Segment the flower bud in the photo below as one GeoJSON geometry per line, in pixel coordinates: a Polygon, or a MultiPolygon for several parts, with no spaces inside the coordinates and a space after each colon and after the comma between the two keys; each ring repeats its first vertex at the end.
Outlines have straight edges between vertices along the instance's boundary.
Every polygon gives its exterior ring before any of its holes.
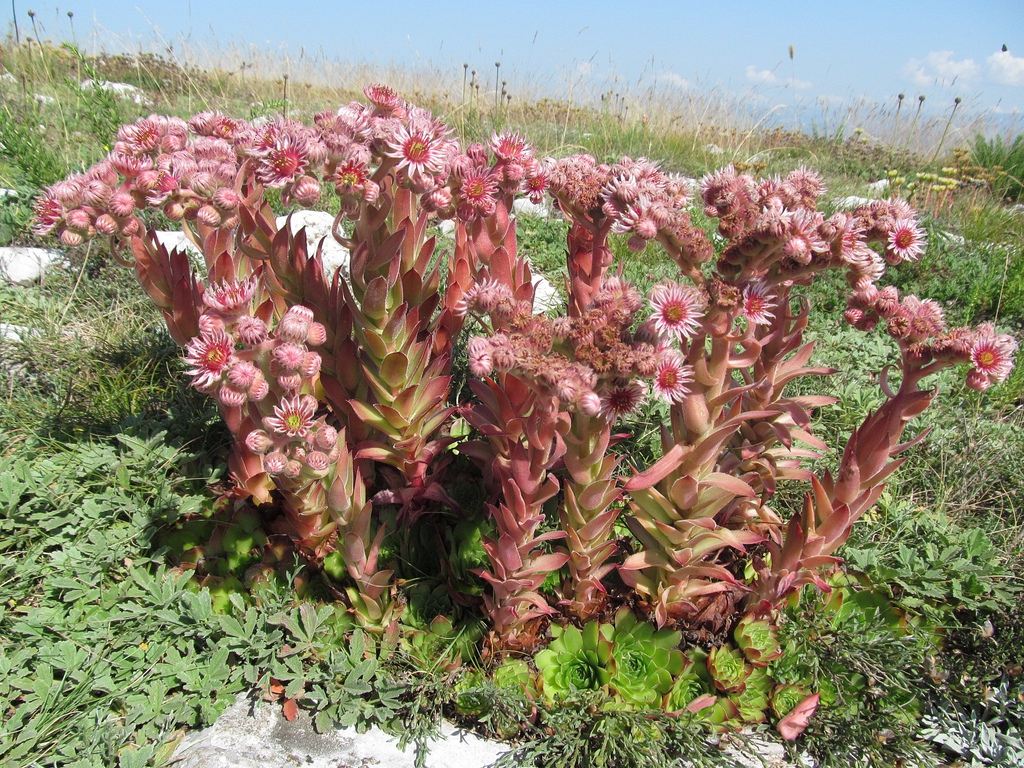
{"type": "Polygon", "coordinates": [[[219,184],[218,180],[212,173],[201,171],[194,174],[190,180],[189,185],[193,192],[202,197],[209,197],[218,191],[219,184]]]}
{"type": "Polygon", "coordinates": [[[326,329],[323,324],[314,321],[310,325],[306,338],[306,343],[311,346],[320,346],[326,343],[326,329]]]}
{"type": "Polygon", "coordinates": [[[259,454],[266,454],[274,444],[273,440],[267,432],[261,429],[254,429],[245,437],[245,446],[254,453],[259,454]]]}
{"type": "Polygon", "coordinates": [[[283,473],[286,469],[289,463],[287,458],[282,452],[274,451],[265,456],[263,462],[264,470],[271,475],[283,473]]]}
{"type": "Polygon", "coordinates": [[[238,336],[242,343],[248,346],[256,346],[267,340],[268,336],[268,331],[264,322],[258,318],[246,315],[238,319],[236,328],[238,336]]]}
{"type": "Polygon", "coordinates": [[[96,218],[95,226],[98,233],[105,235],[110,235],[119,231],[120,227],[116,219],[109,214],[105,213],[96,218]]]}
{"type": "Polygon", "coordinates": [[[92,224],[91,216],[86,210],[79,208],[67,212],[65,220],[69,228],[86,232],[92,224]]]}
{"type": "Polygon", "coordinates": [[[241,202],[241,197],[232,187],[220,187],[213,195],[212,203],[219,210],[223,212],[233,211],[238,208],[241,202]]]}
{"type": "Polygon", "coordinates": [[[199,222],[209,227],[218,227],[221,223],[221,215],[213,205],[203,205],[197,212],[196,217],[199,222]]]}
{"type": "Polygon", "coordinates": [[[218,398],[224,405],[232,407],[241,407],[246,401],[246,393],[242,391],[229,386],[222,386],[218,392],[218,398]]]}
{"type": "Polygon", "coordinates": [[[319,373],[321,366],[321,359],[320,355],[314,352],[309,352],[304,355],[300,372],[305,378],[312,378],[319,373]]]}
{"type": "Polygon", "coordinates": [[[186,210],[183,204],[177,201],[173,201],[166,204],[163,209],[164,214],[169,218],[175,221],[180,221],[185,217],[186,210]]]}
{"type": "Polygon", "coordinates": [[[294,374],[284,374],[277,377],[277,384],[283,389],[288,391],[298,389],[302,384],[302,376],[294,372],[294,374]]]}
{"type": "Polygon", "coordinates": [[[269,392],[269,385],[265,378],[261,375],[250,386],[248,390],[249,399],[257,402],[263,400],[269,392]]]}
{"type": "Polygon", "coordinates": [[[287,342],[274,348],[272,355],[274,360],[284,372],[293,373],[303,369],[306,352],[305,348],[299,344],[287,342]]]}
{"type": "Polygon", "coordinates": [[[65,246],[74,247],[82,244],[83,240],[82,235],[77,232],[65,229],[60,234],[60,240],[65,246]]]}
{"type": "Polygon", "coordinates": [[[231,385],[240,389],[246,389],[252,384],[260,373],[259,369],[251,362],[247,361],[240,361],[231,367],[228,373],[228,380],[231,385]]]}
{"type": "Polygon", "coordinates": [[[338,432],[334,427],[325,424],[318,429],[315,435],[315,441],[317,446],[322,449],[328,451],[335,447],[338,441],[338,432]]]}
{"type": "Polygon", "coordinates": [[[595,416],[601,411],[601,403],[600,396],[595,392],[589,391],[581,395],[578,401],[578,407],[583,414],[590,416],[595,416]]]}
{"type": "Polygon", "coordinates": [[[321,188],[319,183],[313,178],[309,176],[302,176],[295,182],[292,193],[293,198],[301,205],[307,206],[311,206],[318,202],[321,195],[321,188]]]}
{"type": "Polygon", "coordinates": [[[318,473],[326,471],[331,464],[327,455],[320,451],[312,451],[305,456],[303,461],[308,468],[318,473]]]}
{"type": "Polygon", "coordinates": [[[115,216],[121,218],[132,215],[134,211],[135,207],[134,201],[131,195],[123,191],[119,191],[110,196],[108,203],[108,210],[115,216]]]}
{"type": "Polygon", "coordinates": [[[313,320],[313,311],[301,305],[295,305],[288,309],[278,324],[274,334],[280,341],[300,343],[306,339],[313,320]]]}

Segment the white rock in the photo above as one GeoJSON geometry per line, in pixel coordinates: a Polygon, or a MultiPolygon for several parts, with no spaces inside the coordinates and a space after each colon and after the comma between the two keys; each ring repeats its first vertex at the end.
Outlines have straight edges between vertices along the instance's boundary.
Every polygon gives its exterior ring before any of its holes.
{"type": "Polygon", "coordinates": [[[534,287],[534,312],[547,312],[559,308],[563,302],[558,292],[550,281],[540,275],[535,275],[532,280],[534,287]]]}
{"type": "Polygon", "coordinates": [[[539,204],[534,203],[527,198],[518,198],[513,201],[512,209],[514,214],[530,217],[539,218],[548,218],[550,215],[550,210],[547,205],[547,200],[539,204]]]}
{"type": "Polygon", "coordinates": [[[51,96],[37,93],[33,95],[36,101],[42,104],[52,104],[56,103],[56,99],[51,96]]]}
{"type": "Polygon", "coordinates": [[[837,207],[841,209],[851,209],[868,204],[872,201],[868,198],[853,195],[838,199],[835,202],[837,207]]]}
{"type": "Polygon", "coordinates": [[[868,184],[868,191],[873,195],[878,196],[885,195],[888,193],[890,186],[890,181],[887,179],[882,179],[868,184]]]}
{"type": "Polygon", "coordinates": [[[455,221],[448,219],[442,220],[437,224],[438,231],[443,235],[447,237],[451,236],[455,230],[455,221]]]}
{"type": "MultiPolygon", "coordinates": [[[[322,258],[325,271],[328,277],[332,277],[335,270],[340,268],[343,276],[348,277],[349,251],[336,241],[333,235],[334,214],[318,211],[301,210],[291,214],[291,230],[294,234],[304,227],[306,231],[307,241],[311,255],[315,252],[321,240],[323,240],[322,258]]],[[[289,217],[277,217],[276,223],[279,228],[283,228],[289,217]]]]}
{"type": "Polygon", "coordinates": [[[704,146],[704,150],[710,154],[715,155],[721,155],[725,153],[725,150],[719,146],[713,143],[709,143],[704,146]]]}
{"type": "Polygon", "coordinates": [[[962,246],[966,245],[966,241],[963,235],[949,231],[937,230],[933,232],[933,239],[938,242],[942,242],[958,246],[962,246]]]}
{"type": "Polygon", "coordinates": [[[181,230],[173,230],[169,231],[163,230],[155,232],[158,242],[162,245],[169,251],[176,249],[184,249],[191,259],[198,262],[202,263],[202,253],[185,235],[181,230]]]}
{"type": "Polygon", "coordinates": [[[18,197],[18,192],[13,189],[4,188],[0,188],[0,198],[14,197],[18,197]]]}
{"type": "MultiPolygon", "coordinates": [[[[352,768],[356,766],[379,765],[391,768],[414,768],[414,749],[399,750],[393,738],[376,728],[361,734],[350,728],[317,734],[304,712],[292,723],[280,716],[280,709],[258,701],[254,706],[241,696],[210,728],[186,734],[169,761],[178,768],[293,768],[298,765],[314,768],[352,768]]],[[[442,728],[443,738],[430,742],[426,763],[427,768],[482,768],[494,762],[508,748],[501,744],[485,741],[472,734],[459,732],[446,723],[442,728]]]]}
{"type": "Polygon", "coordinates": [[[9,72],[0,73],[0,80],[13,83],[17,81],[14,75],[9,72]]]}
{"type": "Polygon", "coordinates": [[[123,98],[129,99],[138,104],[149,104],[150,101],[143,91],[137,87],[133,85],[125,83],[103,81],[87,79],[81,82],[81,89],[97,89],[112,92],[123,98]]]}
{"type": "Polygon", "coordinates": [[[2,247],[0,251],[0,276],[12,283],[23,284],[31,283],[39,279],[45,270],[52,264],[62,261],[65,257],[62,252],[54,249],[23,247],[2,247]]]}
{"type": "Polygon", "coordinates": [[[38,330],[12,324],[0,323],[0,337],[5,341],[20,343],[29,338],[40,335],[38,330]]]}

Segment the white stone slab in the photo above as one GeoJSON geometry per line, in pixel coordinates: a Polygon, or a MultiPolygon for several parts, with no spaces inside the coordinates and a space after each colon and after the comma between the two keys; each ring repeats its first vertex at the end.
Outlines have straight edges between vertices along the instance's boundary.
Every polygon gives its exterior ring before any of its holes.
{"type": "Polygon", "coordinates": [[[139,105],[152,103],[142,90],[133,85],[125,83],[104,81],[100,80],[87,79],[82,81],[81,86],[81,90],[96,89],[111,92],[122,98],[128,99],[139,105]]]}
{"type": "Polygon", "coordinates": [[[853,209],[870,203],[871,199],[864,197],[853,195],[837,199],[835,202],[837,207],[841,209],[853,209]]]}
{"type": "Polygon", "coordinates": [[[551,214],[551,210],[547,202],[547,198],[540,204],[534,203],[527,198],[516,198],[513,202],[512,210],[514,214],[524,216],[536,218],[548,218],[551,214]]]}
{"type": "MultiPolygon", "coordinates": [[[[323,238],[323,247],[322,256],[325,273],[332,278],[334,270],[341,268],[343,278],[348,276],[349,262],[349,251],[336,241],[332,233],[335,216],[321,211],[300,210],[291,215],[291,229],[294,233],[305,227],[310,253],[314,253],[323,238]]],[[[288,217],[278,217],[276,221],[278,228],[284,227],[288,217]]]]}
{"type": "Polygon", "coordinates": [[[64,255],[61,251],[53,249],[14,246],[0,248],[0,277],[12,283],[21,284],[27,284],[37,281],[51,264],[60,262],[64,259],[64,255]]]}
{"type": "MultiPolygon", "coordinates": [[[[355,768],[370,765],[386,766],[390,768],[414,768],[415,749],[399,750],[395,739],[375,727],[360,735],[353,729],[337,729],[320,735],[315,732],[307,715],[302,712],[293,723],[284,719],[278,707],[259,702],[254,706],[245,697],[241,697],[208,729],[189,733],[182,740],[171,759],[174,768],[294,768],[301,765],[310,768],[355,768]]],[[[427,768],[483,768],[493,762],[508,748],[501,744],[486,741],[472,734],[460,732],[450,725],[444,723],[442,739],[431,742],[426,762],[427,768]]]]}

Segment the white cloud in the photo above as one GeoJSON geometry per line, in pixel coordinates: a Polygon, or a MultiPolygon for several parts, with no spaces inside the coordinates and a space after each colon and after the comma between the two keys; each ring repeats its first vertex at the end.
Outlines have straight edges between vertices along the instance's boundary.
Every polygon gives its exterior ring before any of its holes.
{"type": "Polygon", "coordinates": [[[928,52],[924,62],[914,59],[910,59],[904,68],[904,74],[910,78],[915,85],[922,87],[937,85],[951,85],[956,81],[969,81],[975,79],[980,73],[980,66],[970,58],[959,61],[954,60],[952,50],[928,52]]]}
{"type": "Polygon", "coordinates": [[[1011,85],[1024,85],[1024,57],[1016,57],[1008,51],[998,51],[987,58],[990,72],[994,80],[1002,84],[1011,85]]]}
{"type": "Polygon", "coordinates": [[[657,75],[656,79],[657,81],[666,83],[681,90],[690,89],[691,83],[686,79],[674,72],[666,71],[657,75]]]}
{"type": "Polygon", "coordinates": [[[777,76],[773,71],[767,70],[759,70],[753,65],[746,66],[746,76],[748,81],[760,84],[765,84],[783,86],[788,86],[797,90],[806,90],[812,87],[812,83],[810,82],[793,78],[785,80],[777,76]]]}
{"type": "Polygon", "coordinates": [[[746,67],[746,76],[749,81],[757,83],[773,84],[777,84],[779,81],[778,77],[770,70],[757,70],[753,64],[746,67]]]}

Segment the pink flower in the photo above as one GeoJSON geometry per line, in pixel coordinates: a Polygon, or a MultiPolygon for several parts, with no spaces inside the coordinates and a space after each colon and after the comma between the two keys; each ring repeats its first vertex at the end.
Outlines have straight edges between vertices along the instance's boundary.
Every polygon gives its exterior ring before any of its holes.
{"type": "Polygon", "coordinates": [[[499,160],[522,161],[529,157],[530,144],[517,132],[509,133],[493,134],[488,146],[499,160]]]}
{"type": "Polygon", "coordinates": [[[309,147],[301,138],[288,134],[277,133],[274,137],[272,146],[260,153],[256,166],[256,174],[259,181],[268,187],[279,188],[294,180],[302,173],[308,162],[309,147]]]}
{"type": "Polygon", "coordinates": [[[316,399],[308,395],[297,395],[291,398],[282,399],[280,405],[274,407],[274,416],[263,417],[263,424],[266,429],[278,434],[294,437],[304,438],[309,432],[313,424],[313,418],[317,404],[316,399]]]}
{"type": "Polygon", "coordinates": [[[690,393],[689,387],[693,380],[693,372],[691,367],[685,363],[681,354],[673,349],[666,349],[662,353],[655,372],[652,386],[653,390],[658,397],[667,402],[680,402],[690,393]]]}
{"type": "Polygon", "coordinates": [[[141,154],[147,153],[157,148],[164,132],[156,115],[146,118],[141,118],[132,125],[122,126],[118,131],[118,139],[125,144],[127,149],[134,153],[141,154]]]}
{"type": "Polygon", "coordinates": [[[744,288],[743,295],[743,307],[740,314],[746,318],[747,322],[754,325],[769,325],[774,316],[772,311],[776,305],[775,301],[769,297],[769,286],[765,283],[760,282],[751,284],[744,288]]]}
{"type": "Polygon", "coordinates": [[[923,253],[927,244],[927,238],[925,233],[914,219],[905,218],[896,220],[889,235],[888,250],[896,259],[896,264],[900,261],[914,261],[923,253]]]}
{"type": "Polygon", "coordinates": [[[365,87],[363,91],[365,95],[375,107],[386,112],[393,112],[402,106],[402,99],[395,90],[388,86],[381,84],[372,84],[365,87]]]}
{"type": "Polygon", "coordinates": [[[469,221],[488,216],[494,212],[496,205],[495,200],[498,189],[497,182],[493,174],[488,170],[474,168],[463,175],[458,191],[457,208],[460,218],[469,221]]]}
{"type": "MultiPolygon", "coordinates": [[[[974,370],[979,375],[973,378],[976,385],[982,383],[980,376],[984,376],[984,386],[974,386],[975,389],[983,389],[993,383],[1001,383],[1008,377],[1013,367],[1013,355],[1017,348],[1017,340],[1006,334],[995,334],[993,323],[985,323],[977,329],[975,339],[970,351],[970,357],[974,370]]],[[[968,384],[973,383],[969,377],[968,384]]]]}
{"type": "Polygon", "coordinates": [[[611,421],[615,421],[636,411],[646,397],[647,391],[643,383],[639,382],[632,382],[626,385],[614,387],[604,391],[600,398],[600,413],[611,421]]]}
{"type": "Polygon", "coordinates": [[[692,338],[698,330],[707,300],[699,290],[691,286],[669,282],[657,286],[651,291],[649,298],[654,311],[651,318],[658,332],[675,336],[679,338],[692,338]]]}
{"type": "Polygon", "coordinates": [[[431,130],[424,125],[410,126],[400,124],[387,144],[386,155],[399,160],[397,168],[405,171],[413,185],[417,187],[431,187],[432,176],[440,172],[444,163],[444,155],[441,143],[431,130]]]}
{"type": "Polygon", "coordinates": [[[64,215],[64,208],[48,189],[44,195],[38,198],[35,204],[33,232],[38,235],[48,235],[62,219],[64,215]]]}
{"type": "Polygon", "coordinates": [[[203,295],[203,302],[209,308],[226,316],[234,316],[248,309],[256,290],[256,282],[252,277],[243,281],[223,281],[219,283],[211,283],[203,295]]]}
{"type": "Polygon", "coordinates": [[[234,342],[223,330],[215,328],[202,333],[190,341],[186,348],[185,362],[192,367],[186,373],[193,377],[192,385],[201,391],[209,391],[216,387],[222,376],[234,362],[234,342]]]}

